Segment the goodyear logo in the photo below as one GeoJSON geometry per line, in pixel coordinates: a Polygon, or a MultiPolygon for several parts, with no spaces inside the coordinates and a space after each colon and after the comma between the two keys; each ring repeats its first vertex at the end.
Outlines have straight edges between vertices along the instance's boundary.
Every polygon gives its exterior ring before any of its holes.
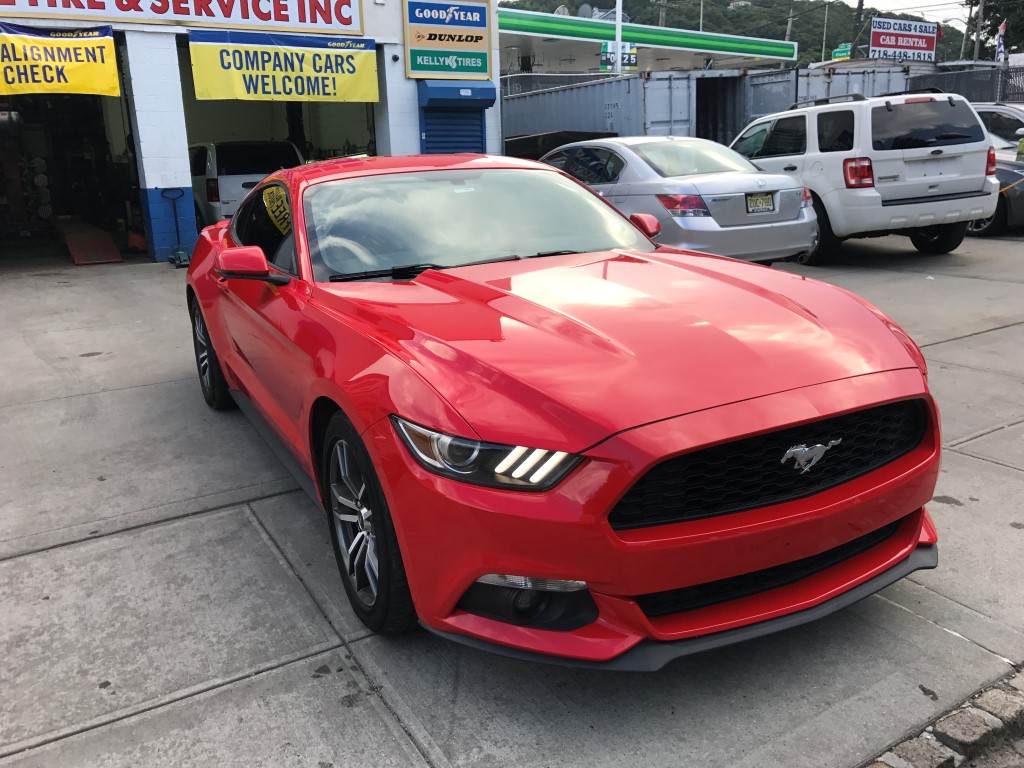
{"type": "Polygon", "coordinates": [[[486,5],[481,4],[429,2],[428,0],[409,0],[407,14],[407,20],[409,24],[419,24],[482,28],[486,28],[488,21],[488,13],[486,5]]]}

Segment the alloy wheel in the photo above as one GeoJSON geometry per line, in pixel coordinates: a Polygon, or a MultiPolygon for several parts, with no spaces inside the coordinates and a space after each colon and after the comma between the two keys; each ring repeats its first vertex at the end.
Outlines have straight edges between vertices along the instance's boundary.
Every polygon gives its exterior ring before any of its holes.
{"type": "Polygon", "coordinates": [[[207,330],[200,311],[197,306],[193,311],[193,330],[196,359],[202,388],[207,393],[211,391],[212,383],[211,379],[210,350],[207,330]]]}
{"type": "Polygon", "coordinates": [[[336,531],[345,573],[355,595],[366,608],[372,608],[377,601],[378,591],[379,564],[377,554],[376,516],[370,504],[369,488],[348,443],[343,439],[337,442],[332,450],[329,476],[332,518],[336,531]]]}

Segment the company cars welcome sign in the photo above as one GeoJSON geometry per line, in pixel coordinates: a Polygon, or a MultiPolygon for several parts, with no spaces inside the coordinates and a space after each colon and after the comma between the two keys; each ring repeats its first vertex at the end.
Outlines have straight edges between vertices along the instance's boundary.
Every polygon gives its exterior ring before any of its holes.
{"type": "Polygon", "coordinates": [[[431,0],[405,0],[405,35],[407,75],[411,78],[452,79],[490,79],[490,8],[487,2],[464,2],[448,3],[431,0]]]}
{"type": "Polygon", "coordinates": [[[14,25],[0,23],[0,95],[29,94],[86,94],[119,96],[120,88],[111,26],[80,29],[31,29],[14,25]]]}
{"type": "Polygon", "coordinates": [[[189,44],[197,100],[226,99],[361,102],[376,102],[379,97],[378,92],[375,41],[370,39],[309,36],[200,30],[189,32],[189,44]]]}

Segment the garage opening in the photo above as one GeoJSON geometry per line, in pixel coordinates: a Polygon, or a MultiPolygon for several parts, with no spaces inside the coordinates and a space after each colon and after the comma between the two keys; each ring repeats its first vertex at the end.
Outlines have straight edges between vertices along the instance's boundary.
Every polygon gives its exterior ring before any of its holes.
{"type": "Polygon", "coordinates": [[[373,102],[315,100],[289,101],[284,96],[266,100],[198,98],[188,36],[178,36],[178,47],[196,219],[200,228],[232,216],[245,195],[264,177],[280,168],[317,160],[376,154],[373,102]]]}
{"type": "MultiPolygon", "coordinates": [[[[68,263],[91,264],[118,261],[130,256],[144,257],[137,168],[133,154],[128,107],[121,87],[119,96],[101,96],[71,93],[9,93],[0,96],[0,269],[68,263]]],[[[8,89],[31,84],[4,81],[8,89]]],[[[115,43],[118,54],[118,79],[123,48],[115,43]]]]}

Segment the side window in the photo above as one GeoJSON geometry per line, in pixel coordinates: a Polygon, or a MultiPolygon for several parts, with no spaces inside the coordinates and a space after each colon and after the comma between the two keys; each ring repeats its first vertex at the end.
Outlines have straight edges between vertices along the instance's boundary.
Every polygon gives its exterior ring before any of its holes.
{"type": "Polygon", "coordinates": [[[854,114],[852,110],[841,110],[843,111],[822,112],[817,115],[817,135],[819,152],[839,152],[852,150],[854,138],[854,114]]]}
{"type": "Polygon", "coordinates": [[[567,153],[563,151],[559,151],[552,154],[543,160],[543,162],[559,169],[564,169],[567,158],[567,153]]]}
{"type": "Polygon", "coordinates": [[[615,153],[607,149],[595,147],[580,147],[575,150],[563,168],[566,172],[587,184],[607,184],[616,182],[625,165],[624,161],[615,153]]]}
{"type": "Polygon", "coordinates": [[[760,152],[765,142],[771,124],[768,121],[751,126],[733,143],[732,149],[745,157],[750,158],[757,156],[760,152]]]}
{"type": "Polygon", "coordinates": [[[993,134],[1008,141],[1013,142],[1017,140],[1016,131],[1024,126],[1024,121],[1014,118],[1014,117],[994,112],[981,112],[980,116],[987,129],[993,134]]]}
{"type": "Polygon", "coordinates": [[[777,119],[758,157],[766,157],[802,154],[806,151],[806,119],[804,115],[777,119]]]}
{"type": "Polygon", "coordinates": [[[197,147],[190,151],[190,172],[191,176],[205,176],[207,163],[207,149],[204,147],[197,147]]]}
{"type": "Polygon", "coordinates": [[[240,244],[260,247],[271,264],[286,272],[298,274],[290,202],[284,188],[277,184],[271,184],[257,190],[245,201],[236,214],[234,224],[235,238],[240,244]]]}

